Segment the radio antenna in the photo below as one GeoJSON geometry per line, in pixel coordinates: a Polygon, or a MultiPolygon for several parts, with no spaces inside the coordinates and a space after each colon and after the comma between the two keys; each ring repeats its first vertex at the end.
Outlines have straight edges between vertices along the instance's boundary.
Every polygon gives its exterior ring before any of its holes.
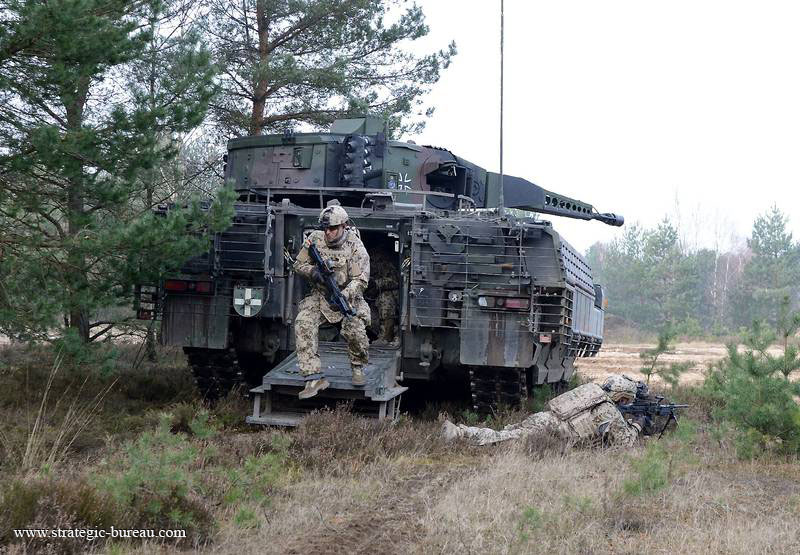
{"type": "Polygon", "coordinates": [[[504,69],[504,0],[500,0],[500,103],[499,156],[499,188],[500,206],[504,206],[504,192],[503,181],[504,177],[503,160],[503,102],[504,98],[503,93],[504,69]]]}

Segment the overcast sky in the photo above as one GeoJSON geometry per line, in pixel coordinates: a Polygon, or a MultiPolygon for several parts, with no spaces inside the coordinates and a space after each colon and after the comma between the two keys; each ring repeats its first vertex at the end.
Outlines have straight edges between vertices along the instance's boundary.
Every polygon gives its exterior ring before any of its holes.
{"type": "MultiPolygon", "coordinates": [[[[600,211],[621,212],[629,223],[637,221],[652,228],[666,215],[679,215],[689,244],[731,246],[731,235],[749,236],[754,218],[775,203],[789,215],[795,238],[800,238],[800,191],[800,74],[797,61],[800,48],[800,2],[708,1],[539,1],[505,0],[505,173],[524,177],[544,187],[593,204],[600,211]]],[[[411,137],[419,143],[447,147],[455,153],[494,172],[499,169],[499,0],[420,0],[431,32],[422,46],[443,48],[452,38],[460,51],[428,99],[437,110],[421,136],[411,137]]],[[[582,253],[595,241],[608,241],[622,232],[598,222],[582,222],[553,217],[554,226],[582,253]]]]}

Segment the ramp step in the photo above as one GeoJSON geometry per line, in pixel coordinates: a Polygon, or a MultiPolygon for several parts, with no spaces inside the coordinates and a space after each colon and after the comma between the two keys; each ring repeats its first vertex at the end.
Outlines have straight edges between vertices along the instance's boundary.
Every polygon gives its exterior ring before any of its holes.
{"type": "Polygon", "coordinates": [[[399,396],[409,388],[396,384],[400,353],[397,347],[370,347],[369,362],[364,369],[367,385],[359,387],[352,385],[352,372],[346,344],[329,342],[319,344],[319,350],[322,372],[331,385],[311,399],[301,400],[296,396],[306,383],[299,371],[296,352],[290,355],[264,376],[262,384],[249,390],[254,394],[253,414],[245,420],[251,424],[282,426],[297,426],[305,415],[315,410],[334,408],[343,401],[349,402],[352,411],[363,415],[380,418],[394,418],[399,409],[399,396]]]}
{"type": "MultiPolygon", "coordinates": [[[[395,378],[399,365],[399,349],[395,347],[370,347],[368,364],[364,369],[367,382],[365,386],[354,386],[351,381],[352,372],[346,344],[338,342],[320,342],[319,349],[322,373],[331,384],[328,390],[348,391],[355,397],[365,396],[372,399],[385,397],[385,390],[396,386],[395,378]]],[[[280,386],[304,387],[303,377],[300,373],[296,353],[293,353],[264,376],[262,387],[267,390],[280,386]]],[[[257,388],[250,390],[255,393],[257,388]]]]}
{"type": "Polygon", "coordinates": [[[292,413],[286,412],[273,412],[260,415],[259,417],[249,416],[245,420],[249,424],[276,426],[290,427],[294,427],[300,424],[305,414],[292,413]]]}

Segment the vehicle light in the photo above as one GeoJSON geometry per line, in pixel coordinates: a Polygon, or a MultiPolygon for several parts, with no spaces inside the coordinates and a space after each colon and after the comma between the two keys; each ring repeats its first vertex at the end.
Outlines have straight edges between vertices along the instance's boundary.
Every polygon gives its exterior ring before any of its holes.
{"type": "Polygon", "coordinates": [[[196,282],[194,288],[196,292],[201,293],[210,293],[211,291],[211,282],[196,282]]]}
{"type": "Polygon", "coordinates": [[[497,297],[496,299],[495,297],[495,302],[496,306],[502,307],[504,305],[505,299],[502,297],[497,297]]]}
{"type": "Polygon", "coordinates": [[[478,305],[482,307],[488,307],[489,305],[487,297],[486,297],[480,296],[482,297],[478,297],[478,305]]]}
{"type": "Polygon", "coordinates": [[[187,282],[179,280],[166,280],[164,284],[164,289],[168,291],[182,292],[187,290],[188,286],[187,282]]]}
{"type": "Polygon", "coordinates": [[[529,299],[525,298],[507,298],[505,301],[506,308],[523,309],[529,309],[529,299]]]}
{"type": "Polygon", "coordinates": [[[142,320],[150,320],[154,319],[154,312],[150,310],[140,309],[137,313],[137,319],[142,320]]]}

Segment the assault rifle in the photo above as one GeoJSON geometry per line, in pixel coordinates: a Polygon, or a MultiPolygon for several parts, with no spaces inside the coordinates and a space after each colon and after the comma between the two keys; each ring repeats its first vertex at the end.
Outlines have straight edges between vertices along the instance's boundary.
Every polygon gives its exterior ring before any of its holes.
{"type": "Polygon", "coordinates": [[[618,409],[624,416],[631,415],[634,419],[640,417],[644,417],[645,421],[645,425],[642,431],[649,431],[648,435],[652,435],[654,420],[660,417],[667,417],[659,435],[659,440],[672,420],[677,424],[676,409],[681,409],[688,408],[690,405],[682,404],[674,404],[664,403],[664,397],[660,396],[648,396],[641,399],[637,393],[637,398],[631,404],[618,405],[618,409]]]}
{"type": "Polygon", "coordinates": [[[328,293],[327,300],[330,305],[347,317],[352,317],[356,315],[355,311],[350,305],[339,288],[336,282],[333,270],[320,254],[315,244],[311,243],[308,247],[309,253],[319,272],[322,282],[328,293]]]}

